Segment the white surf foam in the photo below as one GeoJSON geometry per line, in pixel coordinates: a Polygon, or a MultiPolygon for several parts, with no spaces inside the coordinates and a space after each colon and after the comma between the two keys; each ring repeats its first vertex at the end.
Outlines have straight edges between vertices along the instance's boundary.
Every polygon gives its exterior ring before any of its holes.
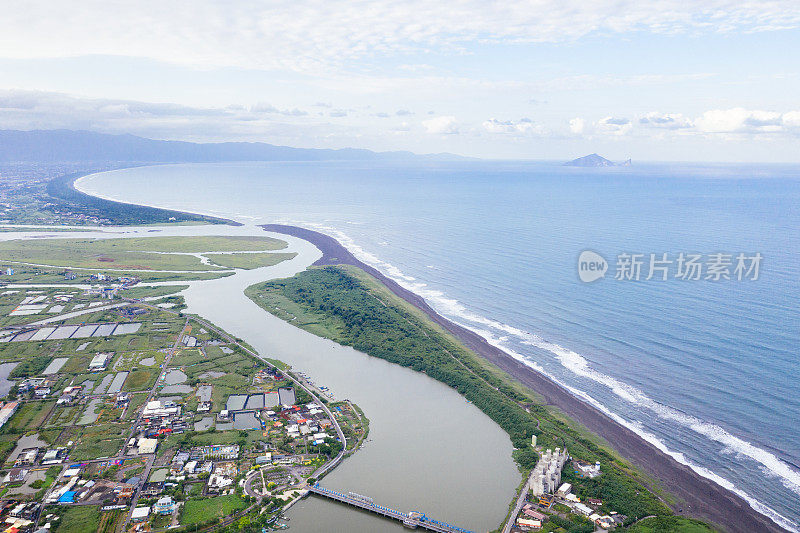
{"type": "MultiPolygon", "coordinates": [[[[723,451],[742,455],[760,463],[765,474],[779,478],[787,488],[800,495],[800,474],[771,453],[730,434],[720,427],[656,402],[634,387],[591,368],[583,356],[518,328],[472,313],[460,302],[402,272],[398,267],[382,260],[361,247],[345,233],[336,228],[306,221],[286,220],[285,223],[308,227],[332,235],[357,258],[382,272],[405,288],[424,298],[434,309],[481,336],[516,359],[542,373],[578,397],[586,401],[678,461],[690,467],[697,473],[738,494],[755,509],[793,533],[800,533],[800,526],[735,486],[732,482],[708,469],[690,462],[682,453],[670,450],[658,437],[644,430],[641,425],[627,420],[613,412],[586,392],[562,382],[538,364],[509,348],[505,343],[506,337],[494,335],[490,330],[474,326],[477,324],[519,338],[522,342],[553,353],[564,367],[573,373],[608,387],[615,395],[630,403],[648,408],[660,417],[683,425],[702,435],[723,445],[723,451]]],[[[79,178],[74,185],[77,190],[93,196],[109,200],[120,201],[93,188],[91,182],[96,173],[79,178]]]]}
{"type": "Polygon", "coordinates": [[[739,495],[752,507],[789,531],[800,533],[800,526],[736,486],[729,480],[710,470],[687,459],[684,454],[672,450],[656,436],[644,430],[641,424],[626,420],[584,391],[563,382],[548,372],[540,365],[509,348],[507,344],[507,334],[516,337],[524,343],[554,354],[561,365],[574,374],[591,380],[608,388],[618,397],[634,405],[646,408],[661,418],[689,428],[695,432],[722,445],[722,452],[741,455],[757,462],[766,475],[779,479],[784,486],[800,496],[800,474],[773,454],[729,433],[721,427],[656,402],[638,389],[615,378],[591,368],[588,361],[578,353],[542,339],[536,335],[513,326],[472,313],[459,301],[402,272],[398,267],[379,258],[361,247],[350,237],[339,229],[322,224],[293,222],[332,235],[358,259],[375,268],[405,288],[421,296],[435,309],[462,326],[480,335],[494,346],[503,350],[514,358],[535,369],[638,435],[700,475],[739,495]],[[505,334],[498,336],[492,330],[505,334]]]}
{"type": "Polygon", "coordinates": [[[541,340],[525,342],[555,354],[562,365],[575,374],[590,379],[607,387],[617,396],[640,407],[644,407],[666,420],[676,422],[722,445],[724,453],[731,453],[747,457],[763,466],[769,474],[780,479],[787,488],[800,495],[800,473],[771,453],[731,434],[718,425],[704,421],[694,416],[682,412],[653,400],[640,390],[612,377],[592,369],[586,359],[578,354],[564,347],[541,340]]]}

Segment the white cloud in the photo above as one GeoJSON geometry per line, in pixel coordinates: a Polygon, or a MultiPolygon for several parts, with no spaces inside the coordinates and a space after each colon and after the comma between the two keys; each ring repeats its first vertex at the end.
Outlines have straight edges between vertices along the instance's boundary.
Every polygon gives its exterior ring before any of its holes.
{"type": "Polygon", "coordinates": [[[800,4],[795,0],[748,1],[734,0],[706,0],[698,3],[681,0],[658,0],[643,2],[636,0],[528,0],[494,3],[489,10],[483,0],[461,0],[455,5],[434,0],[328,2],[324,0],[299,0],[295,2],[252,0],[225,2],[214,0],[196,0],[117,2],[86,0],[78,3],[31,0],[5,11],[0,19],[0,58],[65,57],[98,54],[141,57],[208,68],[226,66],[266,69],[287,69],[313,73],[366,57],[443,50],[460,51],[468,42],[552,42],[573,40],[590,34],[625,33],[645,31],[657,33],[763,31],[800,27],[800,4]]]}
{"type": "Polygon", "coordinates": [[[595,128],[599,133],[620,136],[628,134],[632,130],[633,126],[630,120],[626,118],[623,118],[610,116],[602,119],[596,122],[595,128]]]}
{"type": "MultiPolygon", "coordinates": [[[[254,113],[264,113],[268,114],[273,113],[288,116],[306,116],[308,113],[297,108],[289,109],[280,109],[268,103],[259,103],[250,107],[250,111],[254,113]]],[[[229,106],[229,109],[236,109],[232,106],[229,106]]]]}
{"type": "Polygon", "coordinates": [[[429,134],[458,134],[460,131],[459,124],[454,116],[440,116],[421,122],[429,134]]]}
{"type": "Polygon", "coordinates": [[[205,108],[168,104],[120,100],[79,98],[59,93],[13,90],[0,90],[0,129],[83,129],[111,133],[129,133],[155,138],[213,141],[230,140],[260,140],[307,146],[309,141],[324,135],[351,132],[351,127],[334,125],[322,119],[310,119],[305,112],[295,109],[281,110],[268,104],[258,104],[251,106],[233,105],[222,108],[212,107],[205,108]]]}
{"type": "Polygon", "coordinates": [[[485,130],[491,133],[512,134],[519,134],[542,133],[542,129],[533,123],[531,119],[527,118],[523,118],[517,121],[510,120],[504,121],[493,118],[483,122],[483,126],[485,130]]]}
{"type": "Polygon", "coordinates": [[[679,113],[667,113],[651,112],[639,118],[639,124],[645,125],[651,127],[672,130],[691,128],[693,124],[691,120],[679,113]]]}
{"type": "Polygon", "coordinates": [[[782,117],[784,126],[791,131],[795,131],[800,134],[800,111],[789,111],[791,112],[784,113],[782,117]]]}
{"type": "Polygon", "coordinates": [[[796,110],[783,112],[752,110],[740,108],[709,110],[694,118],[687,117],[679,113],[670,113],[650,112],[641,116],[634,122],[627,118],[610,116],[601,119],[588,125],[585,119],[577,117],[569,122],[570,131],[574,134],[589,137],[600,135],[614,136],[635,135],[646,138],[656,134],[660,138],[667,134],[715,136],[722,138],[733,137],[740,138],[753,135],[792,136],[800,136],[800,111],[796,110]]]}
{"type": "MultiPolygon", "coordinates": [[[[697,131],[704,133],[780,133],[786,131],[782,113],[757,110],[749,110],[742,108],[734,108],[725,110],[708,110],[695,120],[697,131]]],[[[786,113],[789,117],[789,123],[793,120],[794,112],[786,113]]]]}
{"type": "Polygon", "coordinates": [[[411,125],[407,122],[404,121],[390,130],[391,131],[398,134],[409,132],[413,129],[412,128],[411,125]]]}

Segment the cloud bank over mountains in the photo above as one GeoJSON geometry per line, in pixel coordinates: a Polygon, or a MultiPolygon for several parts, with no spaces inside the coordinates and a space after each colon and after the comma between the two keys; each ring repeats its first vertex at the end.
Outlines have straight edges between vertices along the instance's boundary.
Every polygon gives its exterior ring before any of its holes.
{"type": "Polygon", "coordinates": [[[0,129],[70,128],[188,141],[256,141],[319,148],[363,147],[375,150],[445,151],[484,157],[560,158],[597,150],[614,157],[799,160],[795,144],[800,134],[800,66],[787,52],[800,41],[800,4],[795,0],[654,0],[646,3],[633,0],[527,0],[512,2],[406,0],[297,1],[205,0],[166,2],[109,3],[90,0],[76,4],[32,0],[0,17],[0,129]]]}
{"type": "Polygon", "coordinates": [[[726,138],[771,137],[800,139],[800,110],[773,111],[738,108],[709,110],[691,118],[679,113],[649,112],[637,115],[608,116],[593,120],[586,117],[575,117],[570,120],[546,125],[528,116],[516,119],[491,117],[480,122],[461,119],[453,115],[421,115],[417,121],[411,122],[416,114],[407,110],[377,113],[368,110],[314,109],[320,107],[282,109],[265,102],[216,108],[206,108],[167,103],[153,103],[112,99],[87,99],[51,92],[0,90],[0,125],[5,129],[65,129],[92,130],[110,133],[128,133],[156,137],[178,136],[196,140],[246,140],[255,135],[267,134],[289,141],[315,138],[321,130],[335,129],[344,135],[358,136],[358,129],[336,120],[354,116],[400,116],[405,120],[393,128],[395,134],[413,132],[435,136],[449,136],[557,139],[620,139],[632,137],[662,139],[668,136],[692,136],[726,138]]]}

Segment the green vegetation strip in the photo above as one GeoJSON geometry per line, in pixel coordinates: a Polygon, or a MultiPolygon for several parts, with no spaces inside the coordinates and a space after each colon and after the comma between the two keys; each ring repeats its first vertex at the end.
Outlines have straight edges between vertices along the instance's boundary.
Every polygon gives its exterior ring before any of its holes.
{"type": "Polygon", "coordinates": [[[98,506],[70,506],[58,508],[58,512],[60,519],[55,529],[55,533],[85,533],[89,531],[95,531],[100,519],[99,509],[98,506]]]}
{"type": "MultiPolygon", "coordinates": [[[[250,286],[245,292],[251,299],[271,313],[311,332],[380,358],[419,371],[454,388],[490,417],[509,434],[515,449],[514,458],[524,472],[530,471],[539,457],[529,443],[534,434],[542,447],[566,446],[573,456],[589,462],[601,461],[604,475],[592,480],[574,478],[576,493],[602,499],[605,505],[600,510],[616,511],[628,516],[631,522],[649,515],[670,516],[672,511],[646,488],[653,483],[623,461],[596,438],[558,413],[538,403],[535,395],[462,345],[459,341],[431,322],[422,313],[391,293],[382,285],[359,269],[341,266],[310,269],[291,278],[250,286]]],[[[565,467],[566,478],[571,469],[565,467]]]]}
{"type": "Polygon", "coordinates": [[[206,498],[201,500],[190,500],[185,502],[181,519],[181,523],[185,525],[206,524],[217,519],[223,518],[245,507],[246,504],[239,495],[227,495],[210,498],[206,498]]]}
{"type": "Polygon", "coordinates": [[[213,264],[218,266],[228,268],[251,269],[275,265],[286,260],[294,258],[297,254],[295,253],[268,253],[260,252],[258,253],[211,254],[205,255],[213,264]]]}
{"type": "MultiPolygon", "coordinates": [[[[89,216],[95,216],[112,224],[122,225],[139,224],[194,223],[227,224],[241,225],[232,221],[219,218],[112,201],[88,195],[79,191],[73,187],[74,180],[86,172],[59,177],[51,180],[47,183],[45,191],[37,192],[37,200],[32,208],[45,201],[54,204],[45,210],[52,212],[74,212],[89,216]]],[[[39,205],[40,210],[46,208],[39,205]]]]}
{"type": "MultiPolygon", "coordinates": [[[[27,265],[20,263],[0,262],[0,270],[5,271],[9,268],[14,270],[15,274],[1,276],[4,284],[56,284],[69,285],[74,284],[97,283],[95,279],[89,279],[93,274],[103,273],[107,278],[114,279],[124,276],[132,276],[131,272],[120,270],[111,270],[100,267],[89,270],[80,270],[72,272],[77,276],[74,280],[67,278],[64,274],[64,269],[74,267],[43,267],[27,265]]],[[[204,272],[176,272],[138,271],[133,274],[143,282],[184,281],[217,279],[233,275],[234,271],[204,272]]]]}
{"type": "Polygon", "coordinates": [[[197,256],[180,254],[210,252],[269,251],[282,249],[288,246],[286,242],[267,237],[249,236],[200,236],[196,237],[153,237],[110,239],[57,239],[15,240],[0,242],[0,260],[60,267],[159,270],[213,270],[221,268],[211,265],[204,265],[197,256]]]}

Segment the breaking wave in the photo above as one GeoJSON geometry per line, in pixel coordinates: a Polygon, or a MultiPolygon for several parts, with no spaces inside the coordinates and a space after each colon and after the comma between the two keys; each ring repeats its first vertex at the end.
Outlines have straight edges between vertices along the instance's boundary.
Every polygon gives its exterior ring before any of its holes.
{"type": "Polygon", "coordinates": [[[629,429],[660,450],[693,470],[698,474],[739,495],[752,507],[789,531],[800,533],[798,525],[736,486],[729,480],[707,468],[687,459],[683,453],[672,450],[658,437],[645,429],[639,422],[627,420],[586,392],[564,382],[527,357],[509,348],[508,342],[512,336],[522,343],[553,354],[560,365],[574,375],[590,380],[607,388],[617,397],[637,407],[646,409],[665,421],[678,424],[722,446],[722,452],[746,457],[758,463],[763,474],[779,479],[785,487],[800,496],[800,473],[772,453],[731,434],[721,427],[655,401],[640,390],[613,377],[593,369],[584,357],[573,351],[516,327],[471,312],[458,300],[448,297],[441,291],[431,288],[425,283],[403,272],[396,266],[383,260],[359,246],[350,236],[336,228],[321,224],[294,221],[294,223],[332,235],[358,259],[377,269],[400,285],[424,298],[437,311],[481,336],[494,346],[546,376],[561,386],[629,429]]]}

